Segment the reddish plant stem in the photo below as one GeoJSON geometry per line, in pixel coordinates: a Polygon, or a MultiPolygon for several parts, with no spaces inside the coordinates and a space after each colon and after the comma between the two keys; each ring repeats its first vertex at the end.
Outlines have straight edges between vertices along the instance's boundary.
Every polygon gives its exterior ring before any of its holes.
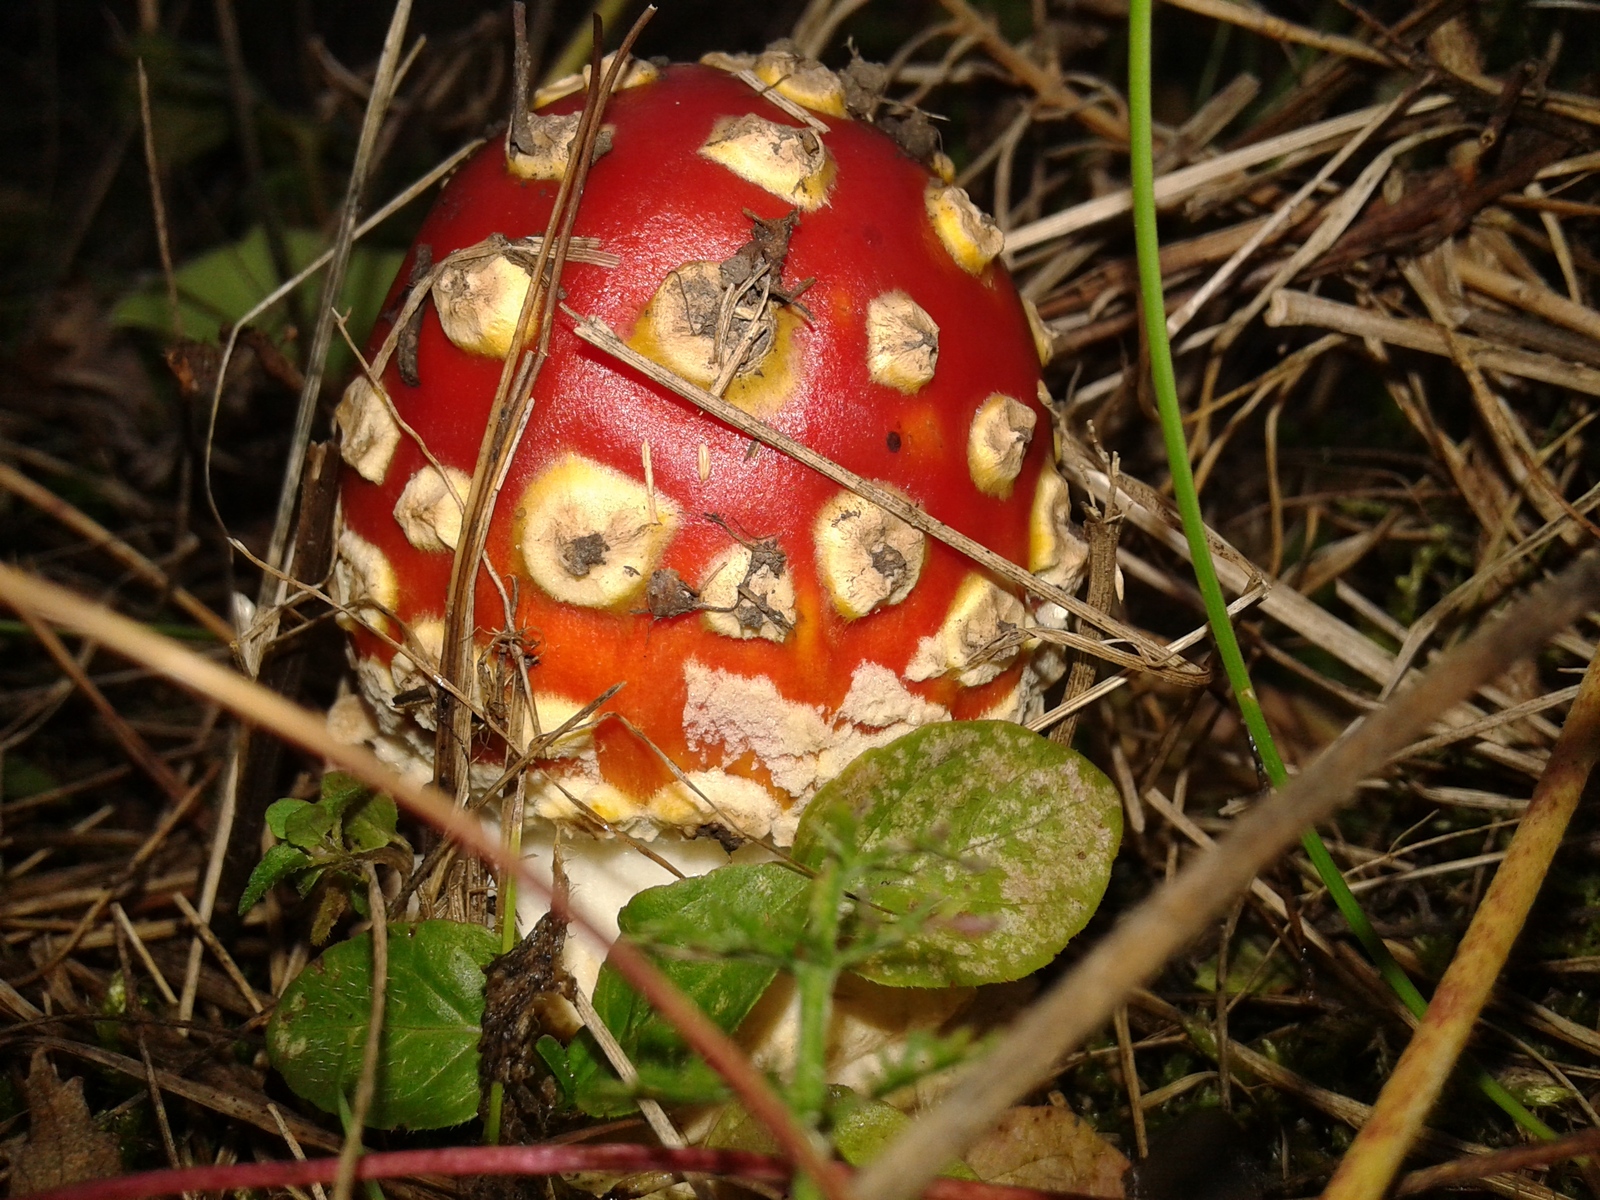
{"type": "MultiPolygon", "coordinates": [[[[419,1176],[521,1175],[536,1176],[582,1171],[637,1172],[655,1170],[738,1177],[783,1182],[791,1177],[791,1167],[782,1159],[746,1152],[697,1148],[675,1149],[629,1143],[621,1144],[504,1146],[469,1146],[366,1154],[359,1160],[355,1175],[360,1181],[419,1176]]],[[[33,1200],[138,1200],[187,1192],[218,1192],[249,1188],[283,1188],[333,1180],[340,1160],[330,1157],[206,1166],[146,1172],[80,1183],[33,1194],[33,1200]]],[[[928,1200],[1032,1200],[1075,1195],[941,1177],[926,1190],[928,1200]]]]}

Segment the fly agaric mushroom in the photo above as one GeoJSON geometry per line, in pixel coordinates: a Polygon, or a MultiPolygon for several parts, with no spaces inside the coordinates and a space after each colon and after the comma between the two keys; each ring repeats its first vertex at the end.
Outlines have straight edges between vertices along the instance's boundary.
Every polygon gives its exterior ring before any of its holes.
{"type": "MultiPolygon", "coordinates": [[[[1026,600],[949,548],[800,463],[756,444],[579,339],[561,316],[534,388],[532,413],[496,502],[477,594],[479,708],[506,712],[493,657],[508,636],[530,649],[531,714],[505,747],[480,737],[476,786],[486,786],[539,729],[551,730],[617,682],[628,684],[593,721],[554,744],[531,790],[534,819],[683,837],[671,854],[705,869],[725,852],[697,831],[786,845],[809,796],[860,752],[934,720],[1021,717],[1038,687],[1022,637],[1026,600]]],[[[1069,532],[1065,485],[1051,467],[1040,376],[1041,328],[997,259],[1003,238],[963,191],[846,106],[851,90],[832,71],[781,48],[755,59],[661,68],[634,62],[610,101],[573,230],[587,248],[561,276],[566,306],[605,322],[639,352],[1058,584],[1073,586],[1084,552],[1069,532]]],[[[582,95],[572,93],[531,114],[529,144],[485,149],[459,169],[422,227],[372,344],[394,348],[378,379],[352,383],[336,413],[346,463],[334,591],[347,623],[371,740],[398,767],[429,770],[446,595],[472,468],[531,277],[530,238],[543,234],[573,150],[582,95]],[[401,330],[392,323],[408,288],[432,281],[427,301],[401,330]]],[[[626,893],[667,878],[649,862],[626,893]]],[[[644,862],[616,842],[596,853],[644,862]]]]}

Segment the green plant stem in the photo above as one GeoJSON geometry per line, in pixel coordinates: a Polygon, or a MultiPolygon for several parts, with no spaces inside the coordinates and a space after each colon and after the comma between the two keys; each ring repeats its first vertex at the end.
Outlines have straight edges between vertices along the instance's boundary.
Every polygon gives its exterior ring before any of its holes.
{"type": "Polygon", "coordinates": [[[838,977],[841,907],[845,899],[843,875],[836,860],[830,859],[819,870],[812,884],[802,958],[793,965],[798,1001],[798,1029],[796,1059],[790,1093],[790,1104],[798,1120],[811,1129],[818,1126],[826,1100],[826,1041],[831,1018],[832,992],[838,977]]]}
{"type": "MultiPolygon", "coordinates": [[[[1151,376],[1171,473],[1173,492],[1191,554],[1194,573],[1218,653],[1262,771],[1273,789],[1281,788],[1288,777],[1252,683],[1233,628],[1212,559],[1189,458],[1166,325],[1154,189],[1153,145],[1151,99],[1152,0],[1129,0],[1129,79],[1130,165],[1133,216],[1142,309],[1151,376]]],[[[1307,830],[1301,843],[1335,905],[1385,981],[1414,1015],[1421,1017],[1428,1003],[1399,965],[1371,925],[1316,830],[1307,830]]],[[[1519,1124],[1545,1139],[1554,1133],[1479,1067],[1477,1084],[1519,1124]]]]}
{"type": "MultiPolygon", "coordinates": [[[[497,913],[500,924],[500,954],[506,954],[515,946],[517,938],[517,921],[516,917],[517,895],[516,876],[509,872],[502,872],[497,907],[497,913]]],[[[491,1083],[486,1109],[483,1139],[486,1144],[498,1144],[503,1110],[504,1090],[502,1082],[491,1083]]],[[[515,796],[508,805],[509,819],[505,821],[505,842],[508,852],[519,859],[522,838],[523,814],[520,781],[515,796]]]]}

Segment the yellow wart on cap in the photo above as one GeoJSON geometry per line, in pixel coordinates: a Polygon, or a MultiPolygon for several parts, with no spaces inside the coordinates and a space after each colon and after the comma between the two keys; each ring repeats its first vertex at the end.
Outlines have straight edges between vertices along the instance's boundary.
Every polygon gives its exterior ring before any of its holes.
{"type": "Polygon", "coordinates": [[[712,632],[739,639],[763,638],[777,643],[784,641],[796,618],[794,583],[784,555],[768,542],[753,548],[737,544],[713,562],[699,590],[704,625],[712,632]]]}
{"type": "Polygon", "coordinates": [[[1030,514],[1029,529],[1029,569],[1045,580],[1070,592],[1075,591],[1082,578],[1087,562],[1088,546],[1073,530],[1070,518],[1070,496],[1067,482],[1051,467],[1047,466],[1040,474],[1030,514]]]}
{"type": "Polygon", "coordinates": [[[750,182],[807,212],[825,205],[837,169],[834,160],[814,131],[781,125],[755,114],[721,118],[699,151],[702,156],[719,163],[750,182]]]}
{"type": "Polygon", "coordinates": [[[759,289],[739,296],[723,285],[720,263],[695,260],[670,271],[641,312],[628,343],[640,353],[701,387],[711,388],[729,365],[727,360],[738,354],[739,363],[723,397],[751,414],[764,417],[782,406],[792,386],[793,332],[802,319],[795,311],[763,302],[759,289]]]}
{"type": "Polygon", "coordinates": [[[897,604],[907,597],[919,578],[925,551],[925,535],[876,505],[848,491],[842,491],[824,505],[812,525],[820,580],[838,612],[847,619],[861,618],[881,606],[897,604]]]}
{"type": "Polygon", "coordinates": [[[395,611],[399,596],[399,585],[393,566],[378,547],[346,528],[338,534],[335,560],[329,587],[330,597],[342,610],[337,619],[342,628],[352,629],[363,623],[380,630],[387,626],[386,612],[395,611]]]}
{"type": "Polygon", "coordinates": [[[341,435],[340,454],[344,461],[370,482],[381,484],[400,440],[401,431],[385,397],[362,373],[352,380],[345,390],[335,410],[334,418],[341,435]]]}
{"type": "Polygon", "coordinates": [[[973,203],[964,189],[935,181],[930,183],[925,193],[926,209],[940,240],[957,263],[965,270],[974,275],[980,274],[1003,249],[1004,236],[994,222],[973,203]]]}
{"type": "MultiPolygon", "coordinates": [[[[538,108],[571,94],[586,90],[590,77],[590,67],[586,64],[580,72],[570,74],[536,90],[533,97],[533,107],[538,108]]],[[[630,56],[629,60],[619,74],[612,93],[654,82],[660,77],[660,72],[650,61],[630,56]]],[[[603,78],[609,71],[617,55],[615,50],[601,59],[601,74],[603,78]]]]}
{"type": "Polygon", "coordinates": [[[947,615],[936,634],[921,639],[904,677],[917,683],[942,675],[955,676],[964,687],[975,687],[992,681],[1012,662],[1022,643],[1009,635],[1023,627],[1024,609],[1021,600],[974,571],[963,578],[947,615]]]}
{"type": "Polygon", "coordinates": [[[933,379],[938,355],[938,327],[931,317],[902,290],[893,290],[869,300],[866,322],[868,343],[867,355],[869,376],[876,382],[912,395],[933,379]]]}
{"type": "MultiPolygon", "coordinates": [[[[520,130],[516,145],[508,149],[507,168],[512,175],[525,179],[560,181],[566,177],[575,148],[581,113],[560,115],[531,114],[520,130]]],[[[608,125],[601,128],[595,140],[591,161],[610,149],[614,128],[608,125]]]]}
{"type": "Polygon", "coordinates": [[[995,392],[975,412],[969,431],[967,458],[970,475],[979,492],[1002,499],[1008,498],[1021,468],[1037,422],[1037,414],[1030,408],[1013,398],[995,392]]]}
{"type": "Polygon", "coordinates": [[[471,476],[458,468],[446,466],[443,474],[431,464],[422,468],[408,480],[393,510],[393,515],[410,543],[419,550],[434,552],[454,551],[459,539],[463,509],[471,484],[471,476]]]}
{"type": "Polygon", "coordinates": [[[816,60],[787,49],[768,49],[754,60],[753,75],[788,99],[804,107],[830,116],[843,117],[847,115],[844,87],[838,75],[816,60]]]}
{"type": "Polygon", "coordinates": [[[1053,355],[1053,337],[1044,323],[1037,307],[1032,300],[1023,296],[1022,301],[1025,313],[1041,365],[1048,365],[1053,355]]]}
{"type": "Polygon", "coordinates": [[[491,254],[484,257],[455,262],[444,268],[432,289],[436,309],[446,337],[462,351],[492,358],[504,358],[511,348],[530,281],[527,271],[503,254],[491,254]]]}
{"type": "Polygon", "coordinates": [[[640,596],[679,524],[678,505],[658,492],[655,497],[657,521],[650,520],[650,495],[643,483],[592,460],[570,454],[545,469],[525,491],[518,509],[522,561],[531,580],[558,601],[595,609],[622,606],[640,596]]]}

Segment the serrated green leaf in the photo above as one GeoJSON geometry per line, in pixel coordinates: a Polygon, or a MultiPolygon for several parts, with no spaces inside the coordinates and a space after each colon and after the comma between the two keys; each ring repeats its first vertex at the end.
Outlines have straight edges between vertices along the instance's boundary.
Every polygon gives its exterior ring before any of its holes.
{"type": "Polygon", "coordinates": [[[375,794],[344,815],[343,840],[352,853],[363,853],[378,850],[390,844],[396,836],[398,817],[397,805],[389,795],[375,794]]]}
{"type": "Polygon", "coordinates": [[[271,847],[253,870],[239,901],[238,911],[242,916],[254,907],[272,887],[282,880],[310,865],[312,861],[308,855],[294,846],[280,843],[271,847]]]}
{"type": "MultiPolygon", "coordinates": [[[[394,925],[389,928],[389,970],[376,1092],[367,1123],[375,1128],[445,1128],[469,1120],[478,1113],[478,1044],[483,1008],[484,968],[498,952],[498,939],[483,927],[447,921],[428,921],[413,925],[394,925]]],[[[287,988],[268,1025],[267,1047],[274,1066],[298,1095],[328,1112],[338,1112],[340,1097],[352,1093],[359,1075],[371,1005],[372,953],[370,933],[332,946],[287,988]]]]}
{"type": "Polygon", "coordinates": [[[325,837],[331,830],[336,817],[323,805],[319,803],[306,805],[289,813],[284,821],[284,840],[307,851],[322,845],[325,837]]]}
{"type": "Polygon", "coordinates": [[[310,802],[301,799],[285,798],[276,801],[270,805],[265,814],[265,823],[272,834],[281,841],[287,839],[286,825],[290,816],[302,809],[310,806],[310,802]]]}
{"type": "MultiPolygon", "coordinates": [[[[743,936],[740,925],[765,932],[763,940],[775,946],[793,946],[803,925],[808,880],[779,864],[727,866],[701,877],[688,878],[638,893],[618,916],[622,933],[651,947],[659,968],[723,1030],[735,1029],[775,979],[779,966],[775,957],[745,958],[708,954],[743,936]],[[678,948],[677,956],[662,951],[678,948]]],[[[597,1012],[654,1090],[668,1093],[674,1073],[699,1091],[704,1069],[682,1038],[608,963],[602,969],[592,998],[597,1012]]],[[[634,1104],[616,1091],[618,1085],[597,1044],[586,1033],[569,1045],[567,1054],[577,1105],[592,1116],[617,1116],[633,1111],[634,1104]]]]}
{"type": "Polygon", "coordinates": [[[938,912],[907,937],[854,969],[868,979],[894,986],[939,987],[1013,981],[1047,964],[1088,921],[1104,893],[1121,834],[1121,807],[1114,785],[1082,756],[1007,721],[975,721],[932,724],[861,756],[814,796],[799,824],[793,853],[801,863],[817,868],[837,845],[850,844],[859,852],[888,851],[887,864],[868,873],[872,903],[893,913],[926,912],[930,899],[955,898],[959,910],[938,912]]]}

